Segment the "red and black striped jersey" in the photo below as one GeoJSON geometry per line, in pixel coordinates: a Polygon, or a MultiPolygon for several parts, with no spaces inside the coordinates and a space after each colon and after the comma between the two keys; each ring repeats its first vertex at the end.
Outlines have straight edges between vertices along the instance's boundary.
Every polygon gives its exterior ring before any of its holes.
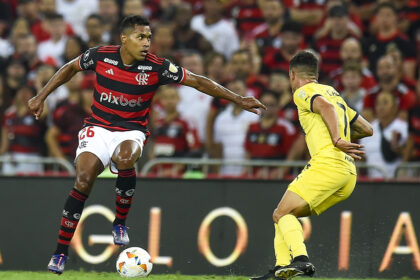
{"type": "Polygon", "coordinates": [[[154,95],[160,85],[175,83],[183,83],[186,76],[186,70],[173,64],[168,60],[149,53],[143,61],[137,61],[132,65],[124,65],[120,55],[120,50],[121,46],[104,46],[89,49],[79,57],[79,67],[83,70],[93,70],[96,74],[96,79],[94,85],[94,97],[91,116],[83,120],[86,126],[93,125],[100,126],[112,131],[139,130],[148,133],[147,128],[151,103],[154,95]]]}
{"type": "Polygon", "coordinates": [[[28,113],[22,116],[16,114],[15,110],[10,110],[5,113],[3,122],[3,126],[7,129],[8,133],[8,137],[10,142],[8,152],[27,153],[31,153],[40,155],[42,153],[45,128],[44,122],[35,120],[32,114],[28,113]]]}

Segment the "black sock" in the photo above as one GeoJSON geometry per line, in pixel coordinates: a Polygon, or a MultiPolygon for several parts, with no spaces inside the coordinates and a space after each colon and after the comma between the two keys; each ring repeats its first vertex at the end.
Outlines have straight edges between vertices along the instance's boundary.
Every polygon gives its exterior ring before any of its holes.
{"type": "Polygon", "coordinates": [[[84,194],[73,188],[68,197],[65,204],[63,212],[63,216],[61,220],[61,228],[60,226],[58,241],[56,250],[53,254],[61,254],[68,255],[68,248],[75,231],[84,207],[84,203],[88,196],[84,194]]]}
{"type": "Polygon", "coordinates": [[[122,224],[120,225],[125,225],[125,221],[129,212],[133,197],[136,185],[136,173],[134,168],[130,169],[124,170],[118,170],[118,177],[116,181],[116,216],[113,225],[122,224]]]}

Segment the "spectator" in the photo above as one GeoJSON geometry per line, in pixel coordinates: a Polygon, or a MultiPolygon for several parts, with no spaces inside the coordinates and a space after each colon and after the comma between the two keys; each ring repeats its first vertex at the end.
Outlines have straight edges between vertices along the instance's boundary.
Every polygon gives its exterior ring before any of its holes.
{"type": "MultiPolygon", "coordinates": [[[[249,124],[258,120],[258,116],[243,110],[239,107],[231,104],[222,112],[216,117],[214,128],[214,141],[217,143],[221,150],[221,157],[226,160],[235,160],[240,161],[245,159],[246,153],[244,146],[247,132],[249,124]]],[[[221,175],[236,176],[241,175],[244,171],[242,166],[232,165],[224,165],[221,170],[221,175]]],[[[228,88],[240,95],[245,96],[246,94],[246,84],[241,80],[233,80],[228,84],[228,88]]]]}
{"type": "MultiPolygon", "coordinates": [[[[5,80],[4,76],[0,75],[0,123],[3,123],[3,119],[5,114],[6,109],[11,105],[11,98],[10,93],[9,95],[5,86],[5,80]]],[[[1,136],[1,131],[0,133],[0,138],[1,136]]]]}
{"type": "Polygon", "coordinates": [[[120,42],[119,39],[114,37],[119,37],[119,33],[117,29],[119,21],[119,16],[120,10],[116,0],[99,0],[99,14],[103,21],[104,37],[104,41],[109,42],[120,42]]]}
{"type": "MultiPolygon", "coordinates": [[[[190,127],[187,121],[180,117],[177,107],[179,100],[178,90],[174,87],[168,86],[162,86],[159,91],[161,105],[165,113],[165,117],[159,119],[155,122],[152,135],[153,137],[153,146],[151,150],[152,152],[150,156],[151,159],[158,157],[179,157],[192,156],[200,147],[200,143],[196,131],[190,127]]],[[[181,165],[163,165],[158,176],[168,176],[179,175],[183,168],[181,165]]]]}
{"type": "Polygon", "coordinates": [[[303,41],[302,30],[301,26],[296,22],[288,21],[284,23],[281,29],[280,37],[282,43],[280,48],[271,48],[264,53],[263,59],[263,63],[261,71],[264,74],[268,74],[274,69],[282,69],[289,72],[289,62],[294,55],[299,51],[303,41]]]}
{"type": "Polygon", "coordinates": [[[77,35],[83,38],[86,38],[85,23],[89,15],[93,14],[98,12],[98,2],[101,2],[105,0],[91,0],[87,1],[83,0],[56,0],[56,5],[57,13],[63,15],[65,21],[71,24],[72,27],[77,35]]]}
{"type": "MultiPolygon", "coordinates": [[[[9,40],[12,45],[15,45],[16,43],[17,38],[23,35],[29,35],[31,31],[30,32],[30,27],[28,22],[25,18],[21,17],[21,18],[16,19],[12,27],[10,34],[9,40]]],[[[13,51],[10,52],[13,53],[13,51]]]]}
{"type": "Polygon", "coordinates": [[[225,57],[222,54],[214,52],[207,52],[204,58],[204,64],[206,76],[220,84],[224,84],[226,77],[225,67],[226,61],[225,57]]]}
{"type": "Polygon", "coordinates": [[[23,63],[19,60],[15,59],[11,60],[6,69],[5,84],[5,89],[6,91],[12,99],[14,98],[19,88],[26,83],[26,75],[27,73],[23,63]]]}
{"type": "Polygon", "coordinates": [[[65,32],[65,23],[62,15],[55,13],[47,16],[48,27],[51,37],[51,39],[43,42],[38,45],[38,56],[41,60],[45,62],[49,60],[53,61],[56,66],[60,66],[64,64],[62,57],[65,50],[65,46],[67,39],[65,32]]]}
{"type": "Polygon", "coordinates": [[[42,65],[42,61],[38,58],[37,53],[37,43],[35,37],[32,35],[21,35],[16,39],[15,53],[14,58],[18,58],[23,62],[25,66],[28,71],[27,78],[29,81],[33,81],[35,77],[37,69],[42,65]]]}
{"type": "Polygon", "coordinates": [[[107,43],[103,41],[103,22],[102,17],[97,14],[91,14],[86,20],[85,25],[87,37],[86,43],[88,48],[92,48],[98,46],[102,46],[106,44],[107,43]]]}
{"type": "Polygon", "coordinates": [[[19,0],[17,10],[18,8],[18,13],[19,15],[27,20],[29,24],[29,26],[31,26],[39,20],[38,15],[39,17],[38,10],[38,5],[35,0],[19,0]]]}
{"type": "Polygon", "coordinates": [[[417,81],[417,85],[416,89],[417,97],[415,106],[410,109],[408,119],[409,135],[408,139],[407,144],[404,151],[404,161],[415,161],[420,162],[420,73],[417,81]]]}
{"type": "Polygon", "coordinates": [[[235,20],[236,24],[236,28],[242,38],[251,37],[253,29],[255,28],[264,22],[263,13],[257,3],[257,0],[241,0],[232,10],[232,15],[235,20]]]}
{"type": "Polygon", "coordinates": [[[272,71],[269,78],[269,84],[268,89],[274,92],[278,95],[279,107],[278,113],[278,117],[285,119],[295,125],[296,129],[300,129],[300,124],[299,122],[297,108],[293,100],[290,84],[288,72],[281,69],[277,69],[272,71]]]}
{"type": "Polygon", "coordinates": [[[233,53],[232,57],[228,64],[227,72],[231,74],[231,79],[240,79],[245,81],[247,88],[247,96],[253,96],[258,97],[265,86],[265,84],[261,77],[256,74],[259,73],[255,71],[252,61],[252,57],[249,51],[245,49],[239,49],[233,53]]]}
{"type": "Polygon", "coordinates": [[[66,63],[72,60],[77,57],[82,53],[86,51],[87,47],[80,37],[76,36],[72,36],[67,39],[64,52],[63,59],[64,63],[66,63]]]}
{"type": "Polygon", "coordinates": [[[225,55],[226,58],[230,58],[234,51],[236,51],[239,47],[239,39],[233,24],[229,21],[223,19],[223,5],[221,0],[204,0],[204,14],[194,16],[191,21],[191,28],[199,33],[211,43],[214,50],[225,55]]]}
{"type": "MultiPolygon", "coordinates": [[[[264,112],[263,110],[259,121],[250,124],[246,137],[245,143],[246,155],[247,159],[280,160],[285,160],[295,138],[296,134],[296,130],[292,123],[284,119],[278,118],[279,110],[279,97],[274,91],[264,91],[259,100],[268,108],[264,112]]],[[[254,175],[258,178],[266,178],[277,179],[282,177],[279,171],[279,168],[271,168],[268,170],[258,168],[254,170],[254,175]]]]}
{"type": "Polygon", "coordinates": [[[136,15],[145,16],[144,14],[144,10],[142,0],[126,0],[123,2],[122,11],[122,16],[125,17],[132,15],[136,15]]]}
{"type": "MultiPolygon", "coordinates": [[[[57,69],[53,66],[49,65],[42,65],[38,70],[34,81],[35,87],[37,91],[41,90],[55,73],[57,69]]],[[[68,97],[68,90],[66,86],[61,86],[56,89],[53,93],[52,92],[46,102],[47,104],[48,112],[53,113],[58,103],[62,102],[64,100],[68,97]]],[[[51,115],[48,116],[51,117],[51,115]]]]}
{"type": "Polygon", "coordinates": [[[317,33],[316,49],[320,54],[322,62],[320,69],[324,75],[329,75],[334,70],[341,66],[340,55],[340,47],[345,39],[352,37],[359,37],[361,32],[356,32],[349,28],[350,23],[348,10],[342,5],[335,5],[328,12],[328,17],[324,25],[317,33]]]}
{"type": "Polygon", "coordinates": [[[71,162],[73,162],[75,158],[75,152],[78,145],[78,133],[82,127],[83,120],[90,115],[90,109],[93,91],[89,89],[90,94],[82,95],[81,88],[83,77],[83,73],[79,72],[66,84],[69,91],[69,95],[67,99],[59,103],[53,114],[53,120],[52,124],[47,130],[45,138],[50,155],[57,158],[66,159],[71,162]]]}
{"type": "MultiPolygon", "coordinates": [[[[378,85],[374,76],[368,67],[364,66],[363,59],[362,47],[360,41],[355,38],[351,37],[344,40],[340,48],[340,58],[343,65],[348,62],[352,62],[360,63],[362,67],[362,74],[363,76],[361,86],[368,92],[378,85]]],[[[343,69],[340,65],[340,67],[336,69],[330,73],[330,78],[332,81],[334,87],[339,91],[343,90],[342,77],[343,69]]]]}
{"type": "Polygon", "coordinates": [[[387,46],[386,55],[388,55],[392,57],[395,62],[397,68],[397,72],[399,76],[401,82],[405,84],[410,90],[415,91],[416,89],[416,82],[414,79],[404,76],[403,69],[403,55],[400,50],[396,47],[397,46],[392,44],[387,46]]]}
{"type": "Polygon", "coordinates": [[[375,100],[380,92],[385,91],[393,93],[397,98],[397,104],[399,108],[398,112],[398,116],[407,122],[408,116],[407,117],[408,111],[414,104],[415,100],[415,93],[408,88],[405,84],[400,81],[400,74],[399,76],[397,65],[394,59],[388,55],[379,59],[377,67],[378,86],[366,95],[364,99],[363,110],[362,114],[369,121],[373,120],[374,114],[375,100]]]}
{"type": "Polygon", "coordinates": [[[187,3],[183,2],[177,5],[175,12],[174,25],[175,30],[182,30],[182,32],[175,32],[174,35],[175,38],[174,49],[178,50],[187,49],[192,49],[200,52],[204,54],[212,50],[212,45],[199,33],[193,30],[190,26],[191,19],[193,14],[192,13],[191,5],[187,3]]]}
{"type": "Polygon", "coordinates": [[[344,87],[340,94],[342,98],[346,101],[347,105],[361,114],[363,107],[363,101],[366,94],[366,91],[361,85],[363,77],[361,64],[357,62],[353,62],[349,61],[343,67],[342,82],[344,87]]]}
{"type": "Polygon", "coordinates": [[[260,6],[265,22],[256,27],[252,31],[258,48],[261,55],[272,48],[277,49],[281,47],[281,40],[279,36],[280,32],[285,20],[284,16],[285,10],[282,1],[278,0],[267,0],[265,1],[260,1],[260,6]]]}
{"type": "Polygon", "coordinates": [[[288,10],[290,19],[294,21],[299,22],[303,27],[302,31],[304,36],[305,41],[309,42],[312,40],[313,36],[318,28],[324,17],[324,7],[327,1],[325,0],[307,0],[301,1],[289,0],[285,0],[284,3],[288,10]]]}
{"type": "MultiPolygon", "coordinates": [[[[188,86],[181,85],[178,90],[180,98],[177,109],[183,119],[189,122],[190,126],[197,130],[199,138],[202,143],[205,143],[206,134],[205,130],[207,117],[209,110],[212,97],[188,86]]],[[[203,60],[200,54],[196,52],[189,52],[184,54],[181,60],[181,66],[198,75],[204,75],[204,67],[203,60]]]]}
{"type": "MultiPolygon", "coordinates": [[[[39,18],[31,27],[32,34],[35,36],[38,42],[49,40],[51,37],[49,29],[47,15],[56,13],[56,4],[55,0],[40,0],[38,6],[39,4],[39,10],[40,14],[39,18]]],[[[74,31],[72,27],[69,23],[65,23],[66,27],[66,36],[74,36],[74,31]]]]}
{"type": "MultiPolygon", "coordinates": [[[[40,159],[42,152],[42,138],[44,130],[44,126],[42,121],[35,121],[33,115],[28,111],[27,104],[28,100],[33,97],[36,93],[35,89],[27,86],[22,86],[18,90],[12,106],[6,112],[2,126],[2,136],[0,150],[0,156],[6,153],[13,159],[20,160],[31,159],[29,160],[40,159]]],[[[39,163],[27,163],[23,162],[15,163],[4,163],[2,169],[3,174],[7,174],[11,175],[16,174],[40,173],[43,172],[43,166],[39,163]]]]}
{"type": "Polygon", "coordinates": [[[153,34],[153,47],[152,52],[158,56],[165,57],[173,61],[174,59],[174,55],[173,51],[174,41],[175,41],[173,32],[174,30],[172,25],[168,23],[159,23],[154,27],[153,34]]]}
{"type": "Polygon", "coordinates": [[[393,44],[404,54],[403,71],[404,75],[410,78],[414,78],[415,70],[415,63],[416,55],[414,47],[405,34],[399,32],[397,19],[398,19],[395,7],[390,3],[385,2],[378,5],[376,12],[376,19],[378,30],[376,34],[365,41],[364,54],[369,60],[369,66],[372,72],[376,73],[376,66],[378,65],[378,61],[386,52],[388,45],[393,44]]]}
{"type": "MultiPolygon", "coordinates": [[[[378,96],[375,105],[376,120],[372,122],[373,136],[366,138],[360,140],[360,143],[365,146],[367,164],[381,167],[384,170],[386,178],[392,178],[398,165],[401,161],[401,156],[404,145],[407,141],[408,127],[407,122],[396,117],[398,108],[396,96],[388,91],[383,91],[378,96]]],[[[371,178],[384,178],[382,173],[373,168],[368,168],[368,176],[371,178]]]]}

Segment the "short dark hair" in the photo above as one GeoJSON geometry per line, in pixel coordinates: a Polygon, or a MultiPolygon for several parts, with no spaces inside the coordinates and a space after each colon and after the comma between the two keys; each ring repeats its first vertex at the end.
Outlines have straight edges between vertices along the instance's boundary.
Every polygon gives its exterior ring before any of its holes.
{"type": "Polygon", "coordinates": [[[99,21],[102,25],[103,21],[102,17],[98,14],[93,14],[89,15],[85,22],[86,22],[91,19],[95,19],[99,21]]]}
{"type": "Polygon", "coordinates": [[[278,93],[272,90],[266,89],[261,93],[261,94],[259,98],[260,101],[264,96],[268,95],[274,97],[276,101],[279,101],[280,97],[278,93]]]}
{"type": "Polygon", "coordinates": [[[302,28],[301,24],[295,21],[291,20],[287,20],[283,25],[280,30],[282,33],[285,32],[293,32],[291,33],[301,34],[302,32],[302,28]]]}
{"type": "Polygon", "coordinates": [[[130,15],[132,16],[128,16],[123,19],[120,25],[120,33],[124,33],[126,29],[131,28],[135,28],[136,25],[143,26],[150,26],[150,24],[148,20],[145,17],[137,15],[130,15]]]}
{"type": "Polygon", "coordinates": [[[301,72],[306,72],[307,74],[317,76],[318,74],[318,59],[314,53],[310,51],[304,50],[305,51],[300,51],[291,59],[289,68],[292,69],[301,68],[301,72]]]}
{"type": "Polygon", "coordinates": [[[60,13],[51,12],[46,14],[45,13],[45,18],[50,21],[55,20],[64,20],[64,19],[63,15],[59,14],[60,13]]]}

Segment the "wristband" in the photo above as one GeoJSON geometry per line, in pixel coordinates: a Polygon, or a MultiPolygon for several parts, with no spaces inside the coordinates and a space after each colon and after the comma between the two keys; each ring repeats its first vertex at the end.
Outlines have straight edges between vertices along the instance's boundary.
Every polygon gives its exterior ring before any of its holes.
{"type": "Polygon", "coordinates": [[[340,142],[341,138],[340,136],[335,142],[334,145],[335,148],[336,146],[339,140],[340,142]]]}

